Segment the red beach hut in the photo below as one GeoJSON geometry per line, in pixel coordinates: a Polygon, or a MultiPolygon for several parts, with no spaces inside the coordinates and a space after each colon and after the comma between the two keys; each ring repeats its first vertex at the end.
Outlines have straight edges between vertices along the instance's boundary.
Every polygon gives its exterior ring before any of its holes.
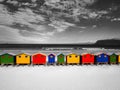
{"type": "Polygon", "coordinates": [[[94,55],[90,54],[83,54],[82,57],[82,64],[94,64],[94,55]]]}
{"type": "Polygon", "coordinates": [[[37,54],[32,55],[32,64],[46,64],[46,55],[41,53],[37,53],[37,54]]]}

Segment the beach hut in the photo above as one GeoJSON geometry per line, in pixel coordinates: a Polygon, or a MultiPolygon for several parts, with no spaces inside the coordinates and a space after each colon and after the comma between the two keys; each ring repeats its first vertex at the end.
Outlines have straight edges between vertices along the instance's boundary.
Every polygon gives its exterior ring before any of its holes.
{"type": "Polygon", "coordinates": [[[118,56],[118,62],[120,65],[120,53],[118,56]]]}
{"type": "Polygon", "coordinates": [[[41,53],[37,53],[37,54],[32,55],[32,64],[46,64],[46,55],[41,53]]]}
{"type": "Polygon", "coordinates": [[[66,58],[66,64],[80,64],[80,55],[78,55],[74,53],[67,55],[66,58]]]}
{"type": "Polygon", "coordinates": [[[27,65],[31,63],[31,59],[30,55],[23,53],[16,55],[16,64],[19,65],[23,65],[27,64],[27,65]]]}
{"type": "Polygon", "coordinates": [[[110,64],[116,64],[117,62],[117,56],[114,52],[111,56],[110,54],[110,58],[109,61],[110,59],[110,64]]]}
{"type": "Polygon", "coordinates": [[[82,57],[82,64],[94,64],[94,59],[95,59],[93,54],[83,54],[82,57]]]}
{"type": "Polygon", "coordinates": [[[4,55],[3,53],[0,57],[0,63],[4,65],[14,64],[15,60],[14,56],[10,54],[6,53],[4,55]]]}
{"type": "Polygon", "coordinates": [[[97,63],[100,64],[98,63],[107,64],[109,61],[109,56],[107,54],[103,53],[96,56],[96,63],[97,63]]]}
{"type": "Polygon", "coordinates": [[[55,64],[55,55],[53,54],[49,54],[48,57],[48,65],[51,64],[55,64]]]}
{"type": "Polygon", "coordinates": [[[64,64],[65,62],[65,58],[64,54],[59,54],[57,57],[57,64],[64,64]]]}

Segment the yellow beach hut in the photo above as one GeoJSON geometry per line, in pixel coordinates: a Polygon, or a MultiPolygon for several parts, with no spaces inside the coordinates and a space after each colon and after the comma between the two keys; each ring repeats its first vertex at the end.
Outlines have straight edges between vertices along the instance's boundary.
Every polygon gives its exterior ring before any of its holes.
{"type": "Polygon", "coordinates": [[[78,55],[74,53],[67,55],[66,58],[66,64],[80,64],[80,55],[78,55]]]}
{"type": "Polygon", "coordinates": [[[16,64],[19,65],[30,64],[31,60],[31,59],[30,55],[23,53],[16,55],[16,64]]]}
{"type": "Polygon", "coordinates": [[[120,65],[120,53],[118,56],[118,62],[120,65]]]}

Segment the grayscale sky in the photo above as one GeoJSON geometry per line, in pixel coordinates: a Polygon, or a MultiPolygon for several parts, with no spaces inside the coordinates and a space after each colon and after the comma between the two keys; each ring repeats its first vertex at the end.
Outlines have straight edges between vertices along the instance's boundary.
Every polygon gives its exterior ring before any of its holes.
{"type": "Polygon", "coordinates": [[[112,38],[120,39],[120,1],[118,0],[0,0],[0,43],[93,43],[97,41],[97,40],[106,39],[114,39],[112,38]]]}

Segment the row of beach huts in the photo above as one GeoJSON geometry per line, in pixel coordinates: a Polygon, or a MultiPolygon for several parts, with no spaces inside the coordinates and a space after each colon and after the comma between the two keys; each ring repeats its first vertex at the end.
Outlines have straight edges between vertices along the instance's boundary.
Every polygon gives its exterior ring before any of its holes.
{"type": "Polygon", "coordinates": [[[105,53],[101,53],[96,55],[88,53],[86,53],[81,55],[75,54],[77,53],[73,53],[66,55],[63,54],[63,53],[56,55],[55,54],[51,54],[47,55],[42,53],[38,53],[30,55],[25,53],[19,53],[21,54],[14,55],[7,53],[3,53],[5,54],[0,55],[0,65],[76,65],[91,64],[89,65],[94,64],[119,64],[120,62],[120,55],[118,55],[114,53],[110,55],[109,55],[105,53]]]}

